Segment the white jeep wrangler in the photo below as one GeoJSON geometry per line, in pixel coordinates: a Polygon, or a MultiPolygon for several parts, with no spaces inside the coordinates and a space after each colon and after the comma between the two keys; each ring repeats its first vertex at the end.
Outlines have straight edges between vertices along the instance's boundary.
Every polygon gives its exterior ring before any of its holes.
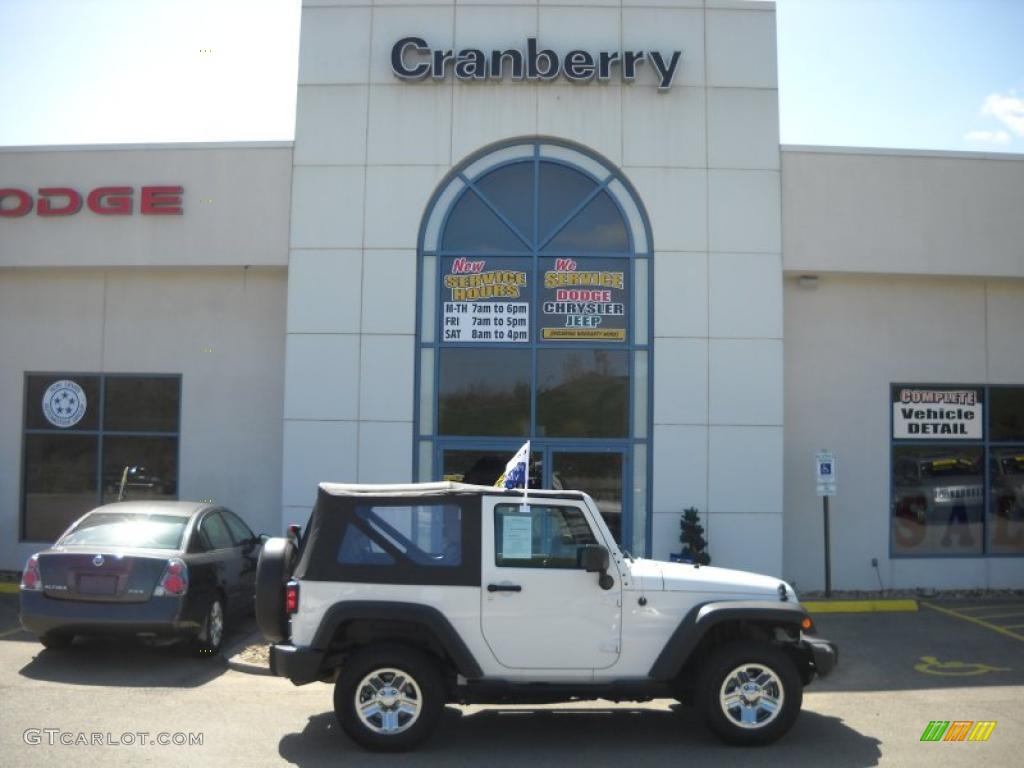
{"type": "Polygon", "coordinates": [[[370,749],[403,750],[429,736],[445,703],[549,703],[584,699],[637,700],[670,697],[699,707],[711,729],[729,743],[766,744],[790,729],[800,711],[803,685],[831,671],[838,660],[835,645],[814,635],[813,623],[787,584],[768,577],[738,571],[637,559],[619,549],[589,495],[572,491],[530,491],[526,505],[521,491],[448,483],[379,486],[322,484],[309,522],[298,543],[289,538],[270,539],[262,550],[257,577],[257,622],[271,647],[270,670],[298,685],[316,681],[335,682],[334,707],[340,725],[354,741],[370,749]]]}

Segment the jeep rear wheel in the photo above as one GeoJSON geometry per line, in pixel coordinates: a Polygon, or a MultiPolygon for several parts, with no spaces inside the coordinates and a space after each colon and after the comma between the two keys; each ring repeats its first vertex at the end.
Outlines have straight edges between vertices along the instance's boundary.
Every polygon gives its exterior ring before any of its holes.
{"type": "Polygon", "coordinates": [[[334,697],[335,713],[341,727],[355,742],[368,749],[379,751],[403,751],[416,746],[431,734],[444,705],[442,680],[435,664],[423,654],[413,649],[400,646],[382,646],[378,648],[365,648],[346,660],[336,684],[334,697]]]}
{"type": "Polygon", "coordinates": [[[739,745],[759,745],[771,743],[786,733],[795,721],[802,703],[802,685],[796,665],[781,649],[766,643],[749,641],[727,645],[714,652],[709,659],[699,685],[699,704],[709,728],[726,742],[739,745]]]}

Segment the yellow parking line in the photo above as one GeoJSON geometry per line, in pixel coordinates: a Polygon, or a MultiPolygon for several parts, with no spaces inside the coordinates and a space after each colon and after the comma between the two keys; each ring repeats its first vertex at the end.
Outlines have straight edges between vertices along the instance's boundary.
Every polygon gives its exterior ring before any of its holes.
{"type": "Polygon", "coordinates": [[[987,620],[999,618],[1004,618],[1020,616],[1024,616],[1024,611],[1018,611],[1018,612],[978,616],[976,618],[987,620]]]}
{"type": "Polygon", "coordinates": [[[954,610],[961,611],[969,611],[984,610],[992,608],[1000,608],[1004,607],[1004,604],[996,604],[992,605],[978,605],[964,606],[958,607],[954,610]]]}
{"type": "Polygon", "coordinates": [[[19,590],[19,584],[12,582],[0,582],[0,594],[18,594],[19,590]]]}
{"type": "Polygon", "coordinates": [[[920,601],[921,605],[936,611],[986,628],[1024,642],[1024,634],[1013,632],[1001,626],[989,623],[976,617],[964,615],[953,610],[947,609],[933,604],[926,601],[920,601]]]}
{"type": "Polygon", "coordinates": [[[24,631],[20,628],[16,628],[16,629],[0,632],[0,639],[15,635],[24,631]]]}
{"type": "Polygon", "coordinates": [[[1005,629],[1020,629],[1024,628],[1024,624],[1018,624],[1014,625],[1003,625],[1004,630],[1005,629]]]}

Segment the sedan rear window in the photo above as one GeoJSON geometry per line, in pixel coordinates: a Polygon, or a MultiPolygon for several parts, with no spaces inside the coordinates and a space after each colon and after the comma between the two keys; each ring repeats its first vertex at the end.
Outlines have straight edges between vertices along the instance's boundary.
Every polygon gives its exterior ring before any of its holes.
{"type": "Polygon", "coordinates": [[[189,518],[169,515],[149,515],[104,513],[89,516],[58,542],[58,546],[107,546],[163,549],[176,550],[180,548],[183,533],[189,518]]]}

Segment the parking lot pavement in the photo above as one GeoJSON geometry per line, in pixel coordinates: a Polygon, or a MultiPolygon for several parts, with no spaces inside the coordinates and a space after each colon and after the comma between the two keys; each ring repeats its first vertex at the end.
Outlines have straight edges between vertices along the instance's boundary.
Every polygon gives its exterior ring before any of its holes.
{"type": "Polygon", "coordinates": [[[950,603],[927,602],[915,613],[825,614],[814,617],[820,634],[836,642],[840,649],[840,663],[834,675],[813,684],[813,691],[898,691],[957,687],[1024,686],[1024,633],[1018,638],[999,631],[999,625],[969,621],[968,616],[1024,612],[1024,601],[1003,601],[997,609],[984,609],[968,602],[950,603]]]}
{"type": "MultiPolygon", "coordinates": [[[[698,714],[667,701],[616,705],[600,702],[554,707],[447,707],[435,737],[416,753],[386,757],[390,766],[560,766],[579,763],[596,766],[689,764],[749,765],[756,759],[780,764],[845,766],[900,765],[925,761],[934,765],[1019,764],[1017,738],[1024,728],[1024,643],[948,613],[923,607],[919,613],[820,616],[820,632],[841,645],[840,667],[831,678],[814,682],[805,692],[803,713],[791,733],[772,747],[752,750],[724,747],[704,731],[698,714]],[[986,743],[922,743],[921,734],[932,720],[993,720],[997,724],[986,743]]],[[[196,659],[172,649],[146,648],[129,643],[79,642],[66,652],[43,651],[33,640],[19,636],[0,640],[0,694],[4,699],[0,724],[0,763],[23,766],[49,766],[59,759],[83,766],[136,765],[233,765],[369,766],[381,760],[356,748],[340,733],[331,710],[332,688],[321,683],[296,688],[284,680],[226,670],[222,659],[196,659]],[[202,734],[203,744],[180,745],[122,744],[124,735],[152,742],[161,734],[202,734]],[[99,736],[114,744],[61,746],[60,734],[99,736]],[[41,744],[25,744],[27,729],[37,729],[41,744]],[[42,729],[57,729],[52,747],[42,729]]]]}

